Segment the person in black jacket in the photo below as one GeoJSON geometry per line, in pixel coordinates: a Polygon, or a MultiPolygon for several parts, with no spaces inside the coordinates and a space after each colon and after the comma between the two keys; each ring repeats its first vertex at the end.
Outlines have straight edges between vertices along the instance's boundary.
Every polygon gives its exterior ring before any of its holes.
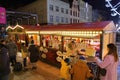
{"type": "Polygon", "coordinates": [[[1,40],[0,43],[0,80],[9,80],[10,66],[10,64],[8,54],[8,50],[6,45],[6,41],[5,40],[1,40]]]}
{"type": "Polygon", "coordinates": [[[30,55],[30,60],[32,67],[32,69],[36,69],[37,68],[36,65],[37,60],[38,62],[39,56],[39,50],[37,46],[33,44],[35,43],[32,41],[30,46],[29,46],[28,50],[30,54],[29,57],[30,55]]]}

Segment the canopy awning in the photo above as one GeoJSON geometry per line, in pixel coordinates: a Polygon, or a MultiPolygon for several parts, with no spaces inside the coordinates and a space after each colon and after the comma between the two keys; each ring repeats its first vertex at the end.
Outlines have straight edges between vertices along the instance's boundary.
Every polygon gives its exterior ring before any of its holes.
{"type": "Polygon", "coordinates": [[[98,36],[104,32],[112,32],[116,31],[116,28],[113,22],[114,21],[104,21],[102,22],[95,22],[83,23],[69,24],[54,25],[41,26],[40,34],[52,34],[56,35],[69,36],[84,37],[89,37],[87,38],[94,37],[98,36]]]}

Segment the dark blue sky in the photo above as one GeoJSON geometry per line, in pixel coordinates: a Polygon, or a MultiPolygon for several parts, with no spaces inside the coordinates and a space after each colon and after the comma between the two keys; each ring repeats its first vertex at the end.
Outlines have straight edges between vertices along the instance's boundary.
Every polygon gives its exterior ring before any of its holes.
{"type": "MultiPolygon", "coordinates": [[[[119,16],[111,16],[111,8],[108,8],[104,5],[108,3],[104,1],[106,0],[83,0],[85,1],[92,5],[93,7],[93,9],[103,10],[107,12],[108,12],[108,16],[110,20],[113,20],[116,24],[118,22],[119,16]]],[[[113,5],[111,6],[113,6],[117,4],[119,1],[120,3],[120,0],[113,0],[109,2],[113,5]]]]}
{"type": "MultiPolygon", "coordinates": [[[[108,3],[104,1],[106,0],[83,0],[85,1],[92,5],[94,10],[95,9],[107,10],[108,8],[105,7],[105,4],[108,3]]],[[[112,5],[114,5],[119,2],[120,2],[120,0],[113,0],[111,1],[112,5]]]]}

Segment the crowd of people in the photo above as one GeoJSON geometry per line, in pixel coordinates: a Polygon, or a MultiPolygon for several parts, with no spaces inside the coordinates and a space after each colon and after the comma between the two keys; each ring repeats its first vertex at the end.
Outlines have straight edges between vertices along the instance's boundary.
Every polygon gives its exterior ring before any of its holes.
{"type": "MultiPolygon", "coordinates": [[[[18,46],[12,37],[8,37],[10,38],[5,39],[7,38],[1,38],[0,41],[0,80],[9,80],[9,76],[12,70],[12,72],[15,72],[15,68],[16,66],[18,62],[17,59],[18,52],[21,53],[22,61],[23,62],[19,62],[22,64],[22,71],[24,71],[28,70],[27,59],[28,57],[30,61],[29,69],[37,69],[36,62],[38,61],[39,57],[39,48],[35,45],[33,40],[31,41],[29,46],[26,46],[25,43],[21,42],[20,46],[20,50],[18,50],[18,46]]],[[[17,67],[21,67],[19,66],[17,66],[17,67]]]]}
{"type": "Polygon", "coordinates": [[[69,51],[69,58],[68,56],[60,61],[61,62],[60,75],[60,79],[63,80],[117,80],[117,70],[119,59],[117,51],[117,48],[115,44],[111,43],[108,44],[107,47],[108,52],[107,52],[106,56],[102,60],[98,57],[94,57],[94,63],[96,63],[98,70],[97,68],[98,72],[97,77],[95,77],[95,76],[92,72],[88,64],[87,63],[85,54],[80,54],[82,53],[77,52],[77,54],[74,54],[76,49],[75,50],[75,46],[74,42],[71,42],[69,45],[71,49],[71,51],[69,51]],[[101,67],[103,69],[105,69],[106,73],[105,71],[103,76],[102,73],[100,71],[101,67]]]}
{"type": "MultiPolygon", "coordinates": [[[[21,43],[18,47],[18,45],[14,40],[12,37],[5,38],[5,34],[1,34],[0,45],[0,80],[9,80],[9,75],[11,70],[10,66],[12,66],[14,70],[14,68],[17,62],[16,57],[17,59],[17,53],[20,52],[22,56],[23,60],[23,70],[26,71],[27,69],[27,58],[29,58],[30,59],[31,67],[32,70],[37,68],[36,63],[38,61],[39,57],[39,48],[34,44],[34,40],[31,40],[29,46],[26,46],[25,43],[21,43]],[[19,47],[21,48],[18,48],[19,47]]],[[[61,60],[60,76],[60,80],[92,80],[94,78],[94,74],[91,71],[87,63],[86,59],[85,54],[81,54],[81,52],[75,52],[77,51],[76,46],[74,42],[71,42],[68,46],[68,51],[66,55],[69,56],[61,60]]],[[[100,68],[104,68],[106,71],[105,75],[104,76],[100,74],[99,78],[95,79],[98,80],[117,80],[117,71],[118,63],[119,59],[117,51],[117,47],[113,43],[109,43],[107,46],[108,50],[107,54],[102,61],[99,57],[95,57],[94,60],[94,61],[100,68]]],[[[82,51],[83,53],[85,52],[83,51],[82,51]]]]}

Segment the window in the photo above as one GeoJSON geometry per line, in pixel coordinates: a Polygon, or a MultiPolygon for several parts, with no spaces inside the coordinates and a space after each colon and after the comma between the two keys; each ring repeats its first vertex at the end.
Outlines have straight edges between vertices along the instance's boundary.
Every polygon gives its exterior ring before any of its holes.
{"type": "Polygon", "coordinates": [[[59,12],[59,8],[60,7],[56,6],[56,12],[59,12]]]}
{"type": "Polygon", "coordinates": [[[64,13],[64,8],[61,8],[61,12],[64,13]]]}
{"type": "Polygon", "coordinates": [[[66,23],[68,23],[68,18],[66,18],[66,23]]]}
{"type": "Polygon", "coordinates": [[[49,8],[52,12],[53,10],[53,5],[50,5],[49,8]]]}
{"type": "Polygon", "coordinates": [[[61,17],[61,21],[63,24],[64,20],[64,17],[61,17]]]}
{"type": "Polygon", "coordinates": [[[72,15],[72,10],[70,10],[70,15],[72,15]]]}
{"type": "Polygon", "coordinates": [[[72,23],[72,17],[70,20],[70,23],[72,23]]]}
{"type": "Polygon", "coordinates": [[[68,9],[66,9],[66,14],[68,14],[68,9]]]}
{"type": "Polygon", "coordinates": [[[56,22],[60,23],[59,22],[59,16],[56,16],[56,22]]]}
{"type": "Polygon", "coordinates": [[[50,15],[50,22],[53,22],[53,15],[50,15]]]}

